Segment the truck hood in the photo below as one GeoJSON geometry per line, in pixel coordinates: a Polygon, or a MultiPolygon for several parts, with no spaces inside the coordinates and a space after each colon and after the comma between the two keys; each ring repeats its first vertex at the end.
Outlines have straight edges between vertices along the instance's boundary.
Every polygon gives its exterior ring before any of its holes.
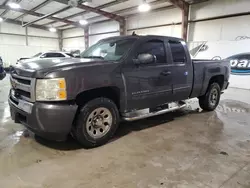
{"type": "Polygon", "coordinates": [[[77,67],[94,66],[103,65],[103,63],[110,63],[110,61],[108,61],[97,59],[74,58],[73,58],[45,58],[47,59],[42,59],[36,60],[32,59],[28,59],[23,62],[18,64],[13,67],[15,72],[18,74],[23,76],[34,77],[35,74],[41,75],[46,73],[50,73],[63,68],[69,68],[69,69],[77,67]]]}

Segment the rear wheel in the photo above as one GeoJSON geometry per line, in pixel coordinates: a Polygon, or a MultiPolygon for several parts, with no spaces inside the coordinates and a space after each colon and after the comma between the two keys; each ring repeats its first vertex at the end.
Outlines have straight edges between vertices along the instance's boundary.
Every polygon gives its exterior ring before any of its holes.
{"type": "Polygon", "coordinates": [[[220,87],[218,83],[213,83],[211,84],[210,84],[208,89],[205,95],[199,98],[199,104],[202,109],[208,111],[212,111],[218,106],[220,99],[220,95],[221,91],[220,87]]]}
{"type": "Polygon", "coordinates": [[[117,108],[115,104],[112,100],[105,98],[97,98],[90,101],[83,106],[80,110],[80,112],[77,118],[76,124],[73,129],[73,134],[76,139],[86,148],[90,148],[102,145],[109,141],[109,140],[114,134],[118,126],[119,122],[119,113],[117,108]]]}

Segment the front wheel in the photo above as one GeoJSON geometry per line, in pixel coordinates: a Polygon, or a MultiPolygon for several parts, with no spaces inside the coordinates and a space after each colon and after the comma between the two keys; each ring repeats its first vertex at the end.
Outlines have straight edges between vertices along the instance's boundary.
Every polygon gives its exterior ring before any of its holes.
{"type": "Polygon", "coordinates": [[[104,144],[109,141],[109,140],[114,134],[118,126],[119,122],[119,113],[117,107],[113,101],[107,98],[97,98],[92,100],[87,103],[81,108],[77,118],[76,124],[73,128],[73,135],[84,147],[89,148],[96,147],[104,144]]]}
{"type": "Polygon", "coordinates": [[[210,84],[208,89],[205,95],[200,97],[199,100],[199,104],[202,109],[208,111],[212,111],[218,106],[220,99],[221,90],[219,84],[217,83],[213,83],[211,84],[210,84]]]}

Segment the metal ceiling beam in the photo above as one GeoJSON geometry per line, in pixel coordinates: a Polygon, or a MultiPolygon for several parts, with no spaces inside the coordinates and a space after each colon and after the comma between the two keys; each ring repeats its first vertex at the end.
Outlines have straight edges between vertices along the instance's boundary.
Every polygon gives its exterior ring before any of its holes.
{"type": "MultiPolygon", "coordinates": [[[[113,12],[115,14],[120,14],[125,12],[137,10],[138,6],[134,6],[132,7],[131,7],[123,9],[113,12]]],[[[160,4],[165,3],[166,3],[166,0],[156,0],[158,1],[154,1],[149,3],[151,7],[152,6],[160,4]]],[[[91,25],[91,22],[94,23],[92,20],[98,19],[104,17],[102,16],[95,16],[97,17],[93,17],[87,20],[91,25]]],[[[64,18],[66,19],[70,18],[75,17],[76,14],[72,15],[64,18]]],[[[59,27],[64,27],[69,25],[67,24],[63,25],[59,27]]],[[[83,12],[87,13],[86,11],[83,12]]],[[[95,7],[98,8],[100,7],[95,7]]]]}
{"type": "Polygon", "coordinates": [[[187,6],[190,4],[183,0],[168,0],[168,1],[177,7],[181,9],[182,9],[186,8],[184,7],[187,6]]]}
{"type": "MultiPolygon", "coordinates": [[[[1,17],[2,17],[8,13],[10,11],[6,9],[0,16],[1,17]]],[[[7,5],[7,4],[9,0],[7,0],[5,1],[4,2],[2,5],[4,6],[7,5]]],[[[18,0],[15,2],[19,3],[23,0],[18,0]]]]}
{"type": "Polygon", "coordinates": [[[181,0],[169,0],[169,2],[170,2],[175,6],[181,9],[182,15],[182,37],[186,42],[187,40],[188,27],[189,11],[189,3],[185,2],[187,1],[181,0]]]}
{"type": "MultiPolygon", "coordinates": [[[[88,20],[91,26],[91,24],[96,24],[106,22],[110,20],[108,19],[106,19],[94,22],[91,22],[92,19],[102,18],[102,16],[97,16],[89,19],[88,20]]],[[[153,12],[157,11],[161,11],[171,9],[177,7],[174,5],[168,5],[170,6],[166,6],[158,8],[152,10],[153,12]]],[[[135,7],[132,7],[124,9],[119,10],[114,12],[116,14],[124,13],[124,12],[136,10],[138,6],[133,6],[135,7]]],[[[191,5],[200,3],[205,2],[210,0],[191,0],[193,1],[189,1],[187,2],[191,4],[191,5]]],[[[64,30],[66,30],[74,28],[74,27],[63,29],[63,27],[68,26],[70,25],[66,24],[64,25],[62,25],[56,28],[64,30]]],[[[158,4],[164,2],[162,1],[166,2],[166,0],[157,0],[159,1],[155,1],[150,3],[148,3],[152,6],[152,3],[157,3],[158,4]]],[[[136,13],[132,14],[126,15],[126,17],[136,16],[137,15],[142,14],[140,13],[136,13]]],[[[154,5],[156,4],[153,4],[154,5]]]]}
{"type": "MultiPolygon", "coordinates": [[[[91,22],[91,19],[102,18],[102,16],[97,16],[99,17],[95,17],[91,18],[88,20],[90,24],[88,25],[103,23],[109,21],[110,21],[110,19],[106,19],[98,21],[91,22]]],[[[171,9],[176,7],[173,5],[168,5],[170,6],[166,6],[158,8],[151,10],[153,12],[166,10],[171,9]]],[[[63,29],[63,27],[68,26],[70,25],[66,24],[64,25],[62,25],[56,28],[64,30],[75,28],[74,27],[63,29]]],[[[126,18],[133,16],[139,15],[142,13],[135,13],[127,15],[126,14],[126,18]]],[[[118,12],[122,12],[128,9],[132,8],[134,7],[130,7],[130,8],[120,10],[115,12],[115,13],[118,12]]]]}
{"type": "MultiPolygon", "coordinates": [[[[118,4],[128,1],[129,0],[117,0],[110,2],[96,7],[94,8],[101,9],[102,9],[110,7],[115,5],[118,4]]],[[[64,19],[68,19],[83,15],[89,12],[85,11],[83,11],[75,14],[73,14],[72,15],[62,18],[64,19]]],[[[54,21],[52,22],[50,22],[46,24],[42,24],[44,25],[47,25],[57,23],[54,21]]]]}
{"type": "MultiPolygon", "coordinates": [[[[35,11],[45,6],[51,2],[53,1],[51,0],[47,0],[42,3],[31,9],[30,11],[35,11]]],[[[28,14],[25,13],[15,18],[14,20],[17,20],[25,16],[26,15],[28,14]]]]}
{"type": "MultiPolygon", "coordinates": [[[[43,15],[44,14],[42,14],[35,12],[20,8],[18,9],[13,10],[13,11],[17,12],[24,13],[34,16],[38,16],[39,17],[43,15]]],[[[0,5],[0,9],[12,10],[10,7],[9,7],[5,5],[0,5]]]]}
{"type": "Polygon", "coordinates": [[[2,4],[2,5],[6,5],[9,0],[5,0],[2,4]]]}
{"type": "MultiPolygon", "coordinates": [[[[100,9],[95,8],[82,4],[78,4],[77,7],[78,8],[91,12],[95,12],[94,13],[102,15],[110,19],[115,20],[119,22],[121,22],[119,21],[123,22],[125,18],[121,16],[108,12],[104,11],[100,9]]],[[[54,1],[64,4],[68,5],[68,0],[54,0],[54,1]]]]}
{"type": "Polygon", "coordinates": [[[85,48],[86,50],[89,46],[89,26],[88,26],[84,28],[84,36],[85,48]]]}
{"type": "Polygon", "coordinates": [[[56,14],[63,12],[71,8],[71,6],[68,6],[64,8],[55,12],[44,15],[43,16],[38,18],[38,19],[32,21],[22,25],[24,26],[22,27],[25,27],[35,23],[42,20],[46,18],[49,18],[56,14]]]}
{"type": "Polygon", "coordinates": [[[184,5],[184,8],[182,10],[182,37],[186,42],[187,40],[188,34],[188,30],[189,14],[190,9],[189,5],[184,5]]]}
{"type": "MultiPolygon", "coordinates": [[[[15,9],[16,12],[19,12],[34,16],[41,17],[46,16],[43,14],[32,11],[20,8],[19,9],[15,9]]],[[[68,20],[67,20],[60,18],[52,17],[47,18],[58,22],[63,22],[67,24],[74,25],[72,26],[80,27],[78,23],[68,20]]],[[[0,9],[12,10],[7,6],[0,5],[0,9]]]]}
{"type": "MultiPolygon", "coordinates": [[[[13,24],[22,25],[22,22],[20,21],[7,18],[3,18],[4,20],[4,22],[13,24]]],[[[48,30],[48,28],[47,27],[34,24],[31,26],[31,27],[44,30],[48,30]]]]}
{"type": "MultiPolygon", "coordinates": [[[[136,11],[138,8],[138,6],[135,6],[131,7],[119,10],[114,12],[116,14],[120,14],[131,11],[136,11]]],[[[154,6],[159,4],[166,3],[166,0],[159,0],[155,1],[149,3],[150,6],[154,6]]],[[[91,23],[92,21],[93,20],[98,19],[103,17],[101,16],[95,16],[97,17],[93,17],[87,20],[91,23]]]]}

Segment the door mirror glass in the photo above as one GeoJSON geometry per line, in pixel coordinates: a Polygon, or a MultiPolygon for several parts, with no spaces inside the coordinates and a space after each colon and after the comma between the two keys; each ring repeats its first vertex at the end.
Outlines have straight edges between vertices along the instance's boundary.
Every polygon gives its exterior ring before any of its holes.
{"type": "Polygon", "coordinates": [[[139,54],[137,59],[139,64],[146,64],[155,63],[156,59],[154,55],[147,53],[142,53],[144,54],[139,54]]]}

